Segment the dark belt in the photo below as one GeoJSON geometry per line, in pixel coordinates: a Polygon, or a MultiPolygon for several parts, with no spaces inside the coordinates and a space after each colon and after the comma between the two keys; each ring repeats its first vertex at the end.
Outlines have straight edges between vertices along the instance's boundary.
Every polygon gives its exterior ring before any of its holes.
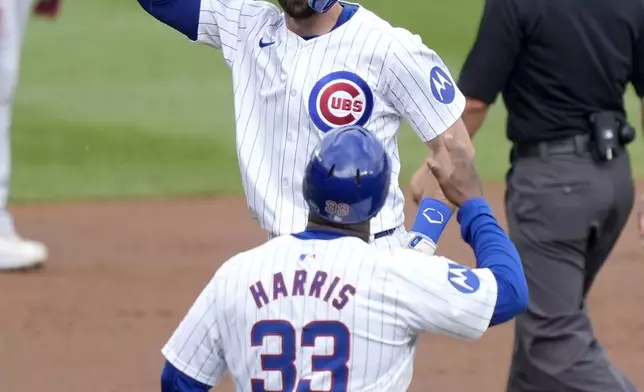
{"type": "Polygon", "coordinates": [[[590,152],[590,137],[587,135],[578,135],[576,136],[533,143],[523,143],[515,144],[512,149],[512,158],[520,158],[539,157],[544,158],[550,155],[582,154],[590,152]]]}
{"type": "Polygon", "coordinates": [[[374,239],[377,239],[391,235],[395,232],[396,229],[394,228],[395,229],[391,229],[380,232],[374,235],[374,239]]]}

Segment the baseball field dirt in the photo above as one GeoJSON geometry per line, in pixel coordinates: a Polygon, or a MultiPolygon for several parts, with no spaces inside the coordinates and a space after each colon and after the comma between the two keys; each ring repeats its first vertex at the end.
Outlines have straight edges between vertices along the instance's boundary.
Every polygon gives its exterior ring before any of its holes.
{"type": "MultiPolygon", "coordinates": [[[[50,246],[51,258],[45,269],[24,273],[0,274],[0,392],[150,392],[159,390],[159,374],[163,360],[159,350],[202,288],[221,263],[235,253],[263,242],[266,238],[250,217],[243,200],[238,197],[206,200],[138,201],[79,204],[21,205],[13,208],[22,234],[45,241],[50,246]]],[[[644,388],[644,250],[638,245],[635,222],[632,218],[630,224],[601,274],[591,295],[590,308],[597,333],[609,356],[640,388],[644,388]]],[[[443,337],[429,336],[422,338],[411,391],[463,391],[490,392],[503,390],[512,343],[512,324],[491,329],[478,343],[466,343],[443,337]]],[[[440,244],[441,253],[472,265],[473,258],[458,236],[457,224],[452,222],[440,244]]],[[[502,218],[502,186],[487,186],[486,193],[498,217],[502,218]]],[[[227,379],[217,391],[233,391],[227,379]]],[[[413,218],[414,210],[408,207],[407,216],[413,218]]]]}

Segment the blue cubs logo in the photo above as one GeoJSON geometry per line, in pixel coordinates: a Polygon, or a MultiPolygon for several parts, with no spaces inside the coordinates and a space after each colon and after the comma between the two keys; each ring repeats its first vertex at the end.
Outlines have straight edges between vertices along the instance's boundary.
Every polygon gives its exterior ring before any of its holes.
{"type": "Polygon", "coordinates": [[[338,71],[325,76],[314,85],[310,93],[308,106],[310,118],[321,131],[326,132],[339,127],[350,125],[358,125],[363,126],[369,119],[372,113],[374,102],[373,93],[365,81],[356,74],[345,71],[338,71]]]}
{"type": "Polygon", "coordinates": [[[471,294],[477,291],[480,287],[480,281],[477,275],[470,269],[462,265],[456,264],[450,264],[448,268],[448,280],[455,289],[466,294],[471,294]]]}
{"type": "Polygon", "coordinates": [[[435,66],[430,72],[431,90],[433,95],[436,100],[444,104],[449,104],[454,101],[456,94],[456,89],[453,82],[450,77],[442,68],[435,66]]]}

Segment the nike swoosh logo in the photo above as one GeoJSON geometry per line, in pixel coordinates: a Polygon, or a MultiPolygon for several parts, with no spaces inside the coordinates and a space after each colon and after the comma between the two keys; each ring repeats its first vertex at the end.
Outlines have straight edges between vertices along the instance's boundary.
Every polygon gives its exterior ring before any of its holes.
{"type": "Polygon", "coordinates": [[[259,42],[260,49],[271,45],[275,43],[275,41],[269,42],[263,42],[263,38],[261,38],[259,42]]]}

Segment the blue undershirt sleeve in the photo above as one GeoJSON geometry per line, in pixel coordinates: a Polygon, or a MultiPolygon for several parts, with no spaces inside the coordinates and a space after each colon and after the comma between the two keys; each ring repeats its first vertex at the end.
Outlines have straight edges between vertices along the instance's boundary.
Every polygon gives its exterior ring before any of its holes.
{"type": "Polygon", "coordinates": [[[499,225],[487,203],[482,197],[469,200],[460,207],[457,217],[461,227],[461,233],[463,240],[469,244],[475,253],[477,268],[489,268],[497,279],[498,293],[495,309],[490,324],[492,326],[507,322],[525,310],[528,305],[528,288],[520,257],[516,248],[505,232],[499,225]]]}
{"type": "Polygon", "coordinates": [[[161,392],[207,392],[212,388],[209,386],[199,382],[186,375],[173,366],[170,362],[166,361],[161,377],[161,392]]]}
{"type": "Polygon", "coordinates": [[[197,40],[201,0],[138,0],[139,4],[151,15],[160,21],[177,30],[185,35],[193,41],[197,40]]]}

